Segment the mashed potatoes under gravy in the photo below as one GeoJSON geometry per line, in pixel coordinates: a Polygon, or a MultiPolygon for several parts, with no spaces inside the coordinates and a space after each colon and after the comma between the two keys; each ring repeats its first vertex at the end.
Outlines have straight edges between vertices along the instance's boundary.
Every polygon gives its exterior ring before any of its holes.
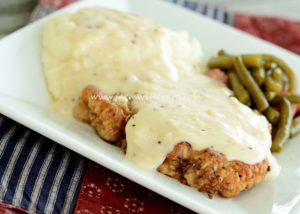
{"type": "Polygon", "coordinates": [[[125,95],[133,98],[132,105],[139,111],[126,124],[127,158],[146,168],[156,168],[177,143],[184,141],[189,142],[195,150],[201,150],[205,148],[211,148],[226,155],[229,160],[238,160],[251,164],[267,159],[274,175],[278,172],[277,164],[270,152],[271,138],[269,127],[267,120],[239,102],[232,95],[231,91],[225,86],[200,73],[200,66],[202,62],[202,51],[198,40],[188,38],[187,33],[174,31],[160,26],[145,18],[98,7],[81,10],[73,14],[64,14],[51,19],[44,29],[43,36],[43,49],[42,58],[49,91],[53,98],[54,109],[62,113],[70,114],[79,95],[83,88],[88,85],[95,85],[105,94],[110,95],[120,92],[125,95]]]}
{"type": "Polygon", "coordinates": [[[170,86],[175,82],[179,80],[179,76],[184,73],[193,73],[200,64],[202,59],[202,53],[200,45],[196,40],[190,41],[186,32],[179,33],[159,26],[147,19],[136,16],[101,8],[91,8],[89,9],[84,9],[74,14],[66,14],[53,18],[47,25],[44,30],[43,37],[43,55],[42,59],[49,89],[54,99],[54,105],[58,111],[68,113],[72,111],[72,101],[78,97],[82,89],[89,84],[93,84],[100,87],[104,93],[109,94],[120,92],[131,94],[135,92],[150,91],[157,86],[161,85],[170,86]]]}

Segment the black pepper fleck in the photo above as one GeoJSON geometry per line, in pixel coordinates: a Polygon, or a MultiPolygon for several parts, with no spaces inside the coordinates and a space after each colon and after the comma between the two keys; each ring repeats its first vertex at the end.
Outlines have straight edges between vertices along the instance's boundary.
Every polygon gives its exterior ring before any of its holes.
{"type": "Polygon", "coordinates": [[[132,123],[132,127],[135,127],[137,125],[133,124],[132,123]]]}
{"type": "Polygon", "coordinates": [[[161,141],[158,141],[158,144],[161,144],[161,141]]]}
{"type": "Polygon", "coordinates": [[[203,132],[207,130],[203,129],[201,129],[202,132],[203,130],[203,132]]]}
{"type": "Polygon", "coordinates": [[[248,147],[249,151],[250,150],[254,149],[252,147],[248,147]]]}
{"type": "Polygon", "coordinates": [[[134,44],[137,42],[135,40],[131,40],[131,43],[134,44]]]}

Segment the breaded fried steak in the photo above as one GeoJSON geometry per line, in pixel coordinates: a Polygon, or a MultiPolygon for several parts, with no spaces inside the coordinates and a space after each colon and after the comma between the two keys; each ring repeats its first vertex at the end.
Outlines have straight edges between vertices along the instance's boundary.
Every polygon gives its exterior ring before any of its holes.
{"type": "MultiPolygon", "coordinates": [[[[257,164],[249,164],[235,160],[231,161],[227,160],[226,156],[210,148],[199,151],[193,150],[192,146],[187,142],[179,142],[165,158],[159,167],[157,167],[157,171],[176,179],[182,183],[196,188],[202,192],[206,192],[210,198],[218,193],[221,197],[228,198],[239,195],[243,190],[251,188],[261,182],[270,168],[267,159],[257,164]]],[[[90,124],[97,132],[101,138],[122,148],[126,154],[126,144],[125,127],[129,118],[134,114],[128,99],[116,100],[117,95],[110,97],[104,95],[95,86],[88,86],[83,91],[77,102],[74,112],[74,117],[80,121],[90,124]]]]}
{"type": "Polygon", "coordinates": [[[268,160],[263,160],[262,162],[255,164],[247,164],[240,161],[230,161],[226,159],[226,156],[209,148],[204,150],[198,151],[193,150],[191,145],[186,142],[181,142],[174,147],[173,151],[169,153],[164,161],[157,169],[160,172],[171,177],[175,178],[181,182],[190,186],[197,188],[199,191],[208,193],[208,196],[211,197],[218,193],[221,197],[228,198],[239,195],[244,190],[253,187],[262,181],[266,174],[269,168],[268,160]]]}

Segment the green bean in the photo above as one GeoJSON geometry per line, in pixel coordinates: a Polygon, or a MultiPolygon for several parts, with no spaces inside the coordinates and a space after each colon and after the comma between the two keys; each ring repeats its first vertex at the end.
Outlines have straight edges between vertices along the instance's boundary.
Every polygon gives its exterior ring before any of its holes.
{"type": "Polygon", "coordinates": [[[278,82],[279,81],[282,79],[282,69],[278,68],[274,68],[276,69],[273,69],[271,73],[271,77],[276,81],[278,82]]]}
{"type": "Polygon", "coordinates": [[[241,57],[234,57],[234,60],[235,70],[239,79],[244,86],[248,91],[257,108],[259,111],[263,111],[269,107],[268,101],[267,100],[264,95],[262,91],[253,78],[250,74],[245,66],[241,57]]]}
{"type": "Polygon", "coordinates": [[[277,64],[273,62],[267,61],[264,63],[264,68],[268,70],[270,69],[271,70],[276,68],[277,66],[277,64]]]}
{"type": "Polygon", "coordinates": [[[276,63],[283,71],[286,75],[288,79],[289,83],[288,93],[289,91],[292,94],[296,93],[296,88],[297,80],[295,75],[293,71],[284,61],[277,57],[272,55],[267,54],[263,54],[262,56],[265,61],[268,61],[276,63]]]}
{"type": "MultiPolygon", "coordinates": [[[[215,68],[226,69],[230,69],[234,68],[234,64],[233,62],[234,56],[221,56],[219,57],[210,59],[208,63],[208,67],[211,69],[215,68]]],[[[248,67],[254,68],[256,67],[260,67],[262,62],[262,60],[261,55],[252,55],[248,54],[250,55],[243,55],[241,56],[247,68],[248,67]]]]}
{"type": "Polygon", "coordinates": [[[222,57],[212,58],[210,59],[208,63],[208,67],[211,69],[215,68],[226,69],[231,69],[233,66],[232,57],[224,56],[220,56],[222,57]]]}
{"type": "Polygon", "coordinates": [[[286,95],[286,98],[292,103],[300,103],[300,95],[286,95]]]}
{"type": "Polygon", "coordinates": [[[291,103],[285,98],[283,98],[280,104],[280,116],[277,128],[273,136],[273,140],[271,150],[273,152],[280,152],[282,149],[283,145],[288,139],[289,138],[292,121],[293,115],[292,117],[292,112],[291,103]]]}
{"type": "Polygon", "coordinates": [[[251,72],[253,77],[257,83],[258,85],[262,85],[263,81],[264,82],[266,74],[264,69],[262,68],[264,67],[257,67],[259,68],[254,68],[252,72],[251,72]]]}
{"type": "Polygon", "coordinates": [[[232,71],[231,71],[227,73],[229,74],[228,75],[230,86],[233,91],[236,98],[242,103],[249,106],[251,105],[251,100],[249,94],[244,87],[240,82],[236,74],[232,71]]]}
{"type": "Polygon", "coordinates": [[[250,67],[254,68],[261,67],[262,65],[262,59],[261,55],[255,54],[243,54],[242,57],[242,59],[244,63],[247,66],[245,67],[250,67]]]}
{"type": "Polygon", "coordinates": [[[300,116],[297,116],[297,117],[293,119],[291,127],[290,136],[290,137],[294,137],[298,134],[300,133],[300,116]]]}
{"type": "Polygon", "coordinates": [[[280,117],[280,113],[275,109],[271,107],[268,107],[264,112],[264,114],[268,120],[272,125],[276,125],[280,117]]]}
{"type": "Polygon", "coordinates": [[[291,103],[295,104],[299,104],[300,102],[300,95],[278,95],[272,100],[272,104],[277,104],[281,102],[283,98],[284,98],[288,99],[291,103]]]}
{"type": "Polygon", "coordinates": [[[265,96],[268,101],[270,102],[276,97],[276,93],[274,92],[267,91],[269,92],[265,92],[265,96]]]}
{"type": "Polygon", "coordinates": [[[224,49],[222,49],[218,51],[218,55],[219,57],[226,56],[227,55],[224,49]]]}
{"type": "Polygon", "coordinates": [[[280,103],[285,96],[280,95],[276,95],[271,101],[271,104],[274,105],[275,103],[275,105],[280,103]]]}
{"type": "Polygon", "coordinates": [[[267,78],[266,76],[266,79],[264,83],[265,89],[267,92],[271,92],[280,93],[282,90],[282,86],[279,82],[273,81],[275,80],[271,78],[273,77],[268,76],[267,78]]]}

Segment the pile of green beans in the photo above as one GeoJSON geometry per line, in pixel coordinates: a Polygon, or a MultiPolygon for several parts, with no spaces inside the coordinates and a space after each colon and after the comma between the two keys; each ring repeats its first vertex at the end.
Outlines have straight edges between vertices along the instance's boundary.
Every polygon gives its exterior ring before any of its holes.
{"type": "Polygon", "coordinates": [[[295,117],[293,111],[293,107],[296,103],[300,105],[300,95],[296,95],[296,77],[293,71],[284,61],[277,57],[269,54],[245,54],[237,56],[227,54],[224,50],[220,50],[217,57],[211,58],[208,63],[209,69],[219,68],[226,73],[229,80],[229,86],[232,90],[235,97],[242,103],[259,112],[265,116],[272,126],[272,152],[280,152],[283,146],[288,139],[300,133],[300,116],[295,117]]]}

